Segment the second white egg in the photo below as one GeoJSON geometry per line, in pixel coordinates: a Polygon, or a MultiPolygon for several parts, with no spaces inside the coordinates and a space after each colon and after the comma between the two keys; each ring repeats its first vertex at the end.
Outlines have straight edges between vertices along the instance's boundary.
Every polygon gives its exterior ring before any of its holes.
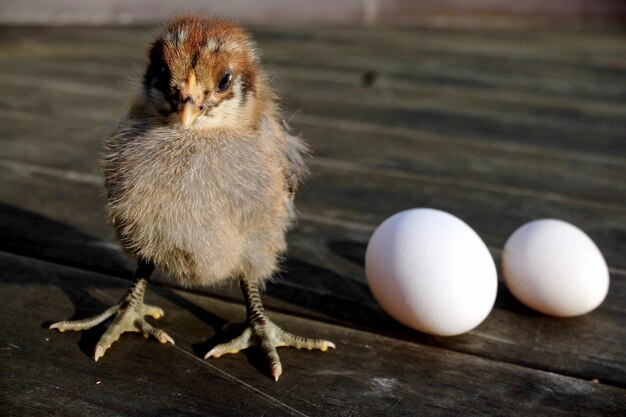
{"type": "Polygon", "coordinates": [[[590,237],[577,227],[569,223],[555,219],[543,219],[530,222],[522,226],[511,235],[505,244],[502,257],[502,267],[505,283],[513,295],[521,302],[529,307],[545,314],[560,317],[572,317],[588,313],[598,307],[606,298],[609,286],[609,274],[608,267],[600,251],[590,237]]]}

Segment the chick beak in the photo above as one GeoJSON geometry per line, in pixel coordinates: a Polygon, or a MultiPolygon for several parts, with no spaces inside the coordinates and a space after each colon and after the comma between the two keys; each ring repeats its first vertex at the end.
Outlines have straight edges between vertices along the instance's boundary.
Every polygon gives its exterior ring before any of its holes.
{"type": "Polygon", "coordinates": [[[194,101],[189,97],[179,108],[179,114],[182,127],[185,129],[189,128],[200,114],[201,112],[200,108],[196,105],[194,101]]]}
{"type": "Polygon", "coordinates": [[[178,107],[178,111],[182,127],[186,129],[190,127],[202,111],[202,107],[197,104],[196,99],[202,96],[202,88],[198,85],[195,73],[192,71],[184,82],[180,91],[180,103],[178,107]]]}

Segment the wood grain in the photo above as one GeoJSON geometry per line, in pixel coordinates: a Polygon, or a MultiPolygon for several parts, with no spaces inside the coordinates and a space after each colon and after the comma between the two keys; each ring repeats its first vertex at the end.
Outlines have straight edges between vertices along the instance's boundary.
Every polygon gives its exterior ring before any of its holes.
{"type": "MultiPolygon", "coordinates": [[[[587,380],[595,379],[622,387],[626,385],[626,364],[623,357],[623,340],[626,336],[625,329],[620,324],[625,311],[623,300],[626,293],[626,274],[614,271],[609,296],[598,310],[586,316],[567,320],[550,318],[533,312],[516,301],[501,282],[495,307],[487,320],[475,330],[459,337],[439,338],[420,334],[398,324],[386,316],[376,304],[364,280],[363,265],[366,245],[373,228],[368,226],[334,221],[323,216],[304,213],[298,228],[290,234],[288,258],[280,275],[268,288],[266,302],[268,306],[286,313],[362,329],[380,334],[526,366],[578,377],[587,380]],[[572,338],[578,340],[573,347],[572,338]]],[[[20,207],[0,205],[0,232],[4,238],[0,250],[70,266],[131,279],[133,264],[119,252],[119,248],[108,240],[110,235],[101,214],[103,202],[89,197],[89,188],[94,196],[98,191],[92,185],[86,186],[39,174],[30,174],[31,179],[2,183],[2,189],[28,189],[48,202],[44,210],[38,202],[14,198],[20,207]],[[94,236],[81,230],[98,231],[102,236],[94,236]],[[86,197],[79,204],[75,198],[82,193],[86,197]],[[71,225],[83,222],[84,226],[77,228],[71,225]],[[46,192],[46,188],[54,190],[54,194],[46,192]],[[32,205],[32,211],[23,210],[32,205]]],[[[241,300],[237,286],[227,284],[219,288],[194,289],[230,300],[241,300]]],[[[160,282],[172,286],[165,276],[160,282]]],[[[499,260],[499,252],[495,251],[494,256],[499,260]]]]}
{"type": "Polygon", "coordinates": [[[13,324],[0,330],[5,378],[0,379],[5,407],[21,415],[78,415],[91,414],[114,415],[260,415],[414,415],[416,406],[427,414],[456,415],[480,414],[501,415],[618,415],[625,410],[621,389],[559,375],[362,332],[347,328],[271,313],[275,320],[286,327],[330,338],[337,342],[338,350],[322,353],[280,349],[286,372],[279,384],[251,368],[260,366],[254,352],[205,361],[198,357],[215,341],[216,330],[227,322],[241,320],[245,314],[242,306],[188,293],[152,287],[147,300],[165,308],[166,316],[158,323],[175,338],[177,345],[164,345],[133,335],[124,335],[98,364],[90,358],[90,346],[102,329],[80,334],[61,334],[44,328],[48,320],[93,313],[114,302],[124,293],[127,282],[110,277],[0,253],[3,269],[0,276],[4,320],[13,324]],[[39,306],[34,315],[31,305],[39,306]]]}
{"type": "Polygon", "coordinates": [[[217,329],[227,322],[244,318],[236,285],[182,291],[160,275],[149,297],[167,308],[163,326],[174,333],[176,349],[128,336],[97,365],[87,358],[97,333],[60,335],[41,328],[44,321],[94,313],[123,294],[134,267],[115,242],[103,216],[104,197],[97,162],[101,142],[122,115],[134,88],[131,80],[142,72],[145,45],[154,34],[147,28],[4,28],[0,28],[0,241],[0,297],[3,301],[1,339],[0,415],[8,403],[12,414],[29,415],[156,415],[468,415],[622,415],[625,410],[626,365],[623,354],[626,271],[623,249],[626,242],[626,116],[624,70],[619,64],[626,58],[626,36],[618,30],[480,30],[255,28],[273,83],[283,94],[288,122],[312,144],[316,156],[308,162],[314,173],[298,194],[299,225],[289,236],[290,246],[284,269],[266,291],[265,304],[287,329],[306,329],[339,342],[339,350],[326,355],[283,350],[287,378],[277,386],[258,369],[254,353],[205,362],[199,359],[217,329]],[[379,222],[396,211],[417,206],[439,207],[461,217],[485,239],[497,263],[503,242],[514,229],[533,218],[558,217],[578,225],[596,241],[611,267],[611,288],[606,301],[594,313],[563,321],[534,313],[517,302],[501,283],[495,307],[485,323],[465,335],[449,338],[429,337],[399,325],[379,310],[364,280],[363,261],[368,239],[379,222]]]}

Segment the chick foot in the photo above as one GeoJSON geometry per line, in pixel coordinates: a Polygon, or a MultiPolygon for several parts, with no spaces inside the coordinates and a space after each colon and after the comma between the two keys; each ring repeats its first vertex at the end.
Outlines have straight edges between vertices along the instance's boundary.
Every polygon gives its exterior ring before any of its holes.
{"type": "Polygon", "coordinates": [[[265,313],[260,298],[258,283],[241,280],[241,286],[245,298],[249,325],[240,335],[229,342],[217,345],[206,354],[204,358],[213,357],[217,358],[225,354],[237,353],[251,346],[258,346],[267,360],[273,377],[277,382],[282,373],[282,366],[276,348],[281,347],[294,347],[298,349],[318,350],[325,351],[336,346],[332,342],[321,339],[304,338],[285,331],[271,321],[265,313]]]}
{"type": "Polygon", "coordinates": [[[149,275],[153,269],[152,265],[140,263],[138,267],[134,284],[122,300],[117,304],[99,314],[85,319],[57,322],[49,326],[50,329],[56,329],[61,332],[68,331],[80,331],[93,328],[113,316],[116,316],[96,345],[94,355],[95,362],[102,357],[110,346],[125,332],[141,332],[146,338],[152,336],[161,342],[174,344],[174,340],[164,331],[154,327],[143,318],[148,316],[158,319],[164,316],[163,310],[158,307],[146,304],[143,301],[149,275]]]}

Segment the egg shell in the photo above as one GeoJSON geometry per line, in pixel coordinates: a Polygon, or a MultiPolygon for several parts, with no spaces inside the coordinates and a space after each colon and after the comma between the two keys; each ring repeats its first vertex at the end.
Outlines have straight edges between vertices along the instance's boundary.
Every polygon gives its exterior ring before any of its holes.
{"type": "Polygon", "coordinates": [[[486,318],[494,305],[497,289],[497,274],[494,262],[489,251],[478,235],[465,223],[451,214],[436,209],[418,208],[397,213],[386,220],[376,229],[369,242],[366,253],[366,276],[373,295],[382,308],[391,316],[403,324],[420,331],[434,335],[449,336],[461,334],[474,328],[486,318]]]}
{"type": "Polygon", "coordinates": [[[572,224],[556,219],[543,219],[530,222],[517,229],[509,238],[505,244],[502,257],[502,269],[504,280],[511,293],[521,302],[531,308],[548,315],[559,317],[570,317],[585,314],[597,308],[605,298],[609,287],[609,273],[607,265],[600,251],[593,241],[581,230],[572,224]]]}

